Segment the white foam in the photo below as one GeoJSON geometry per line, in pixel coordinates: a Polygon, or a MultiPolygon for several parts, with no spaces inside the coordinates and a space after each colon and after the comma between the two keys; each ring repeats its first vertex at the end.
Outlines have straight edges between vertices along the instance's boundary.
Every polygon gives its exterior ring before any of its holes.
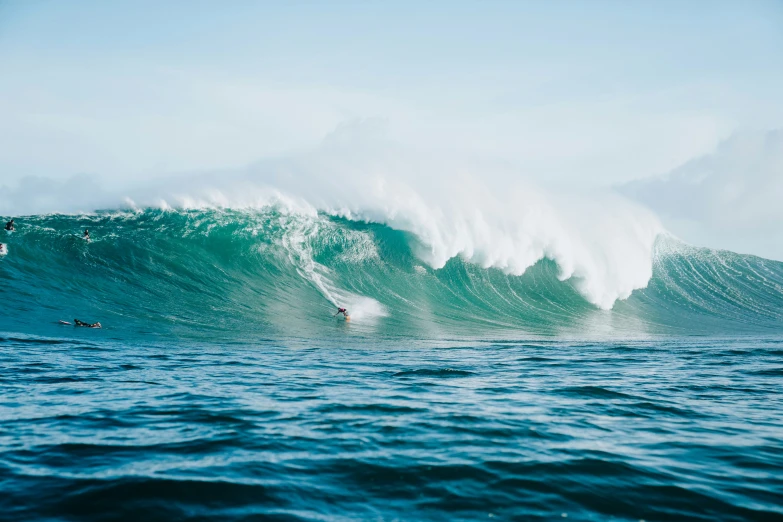
{"type": "MultiPolygon", "coordinates": [[[[383,140],[373,142],[329,139],[317,150],[259,164],[236,173],[187,178],[164,186],[148,187],[131,196],[125,203],[134,207],[183,208],[259,208],[273,205],[285,213],[315,217],[319,211],[350,219],[381,223],[412,234],[416,238],[415,251],[420,260],[434,269],[442,268],[449,259],[459,256],[472,263],[518,275],[541,259],[550,258],[558,264],[561,280],[570,280],[588,301],[603,309],[611,308],[616,300],[627,298],[633,290],[644,287],[652,275],[654,238],[664,230],[654,214],[609,191],[584,194],[548,191],[525,180],[521,172],[502,166],[405,149],[383,140]]],[[[303,247],[307,242],[292,234],[289,245],[300,270],[330,301],[379,315],[383,310],[331,286],[325,267],[316,266],[303,247]]]]}
{"type": "Polygon", "coordinates": [[[652,275],[653,244],[663,228],[652,213],[612,192],[595,192],[588,194],[556,193],[534,186],[512,170],[446,158],[436,158],[391,147],[378,147],[374,150],[358,151],[330,148],[269,167],[254,169],[245,179],[255,179],[262,184],[274,176],[277,190],[295,195],[295,200],[308,202],[311,207],[348,219],[382,223],[413,234],[417,238],[416,255],[433,269],[442,268],[449,259],[458,256],[486,268],[496,268],[517,276],[544,257],[554,260],[560,269],[560,280],[571,280],[585,299],[601,308],[611,308],[616,300],[627,298],[633,290],[645,287],[652,275]]]}
{"type": "Polygon", "coordinates": [[[281,244],[289,256],[289,260],[301,276],[312,283],[319,292],[337,308],[347,308],[353,319],[368,322],[387,315],[385,307],[374,299],[344,290],[334,283],[331,271],[326,267],[318,263],[314,259],[311,241],[319,236],[323,227],[335,226],[313,216],[292,216],[282,224],[284,231],[281,244]]]}

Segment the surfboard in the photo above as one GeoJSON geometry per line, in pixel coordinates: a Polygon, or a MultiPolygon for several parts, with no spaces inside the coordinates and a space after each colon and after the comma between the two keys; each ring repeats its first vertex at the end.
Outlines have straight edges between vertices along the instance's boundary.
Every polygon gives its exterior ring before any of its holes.
{"type": "MultiPolygon", "coordinates": [[[[95,325],[76,325],[74,326],[79,326],[87,328],[100,329],[103,327],[98,323],[93,324],[95,325]]],[[[58,323],[64,325],[72,325],[73,323],[67,321],[61,320],[59,320],[58,323]]]]}

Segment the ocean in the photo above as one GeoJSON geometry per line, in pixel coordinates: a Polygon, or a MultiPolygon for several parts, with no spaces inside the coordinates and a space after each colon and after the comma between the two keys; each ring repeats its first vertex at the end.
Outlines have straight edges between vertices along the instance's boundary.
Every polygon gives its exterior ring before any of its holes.
{"type": "Polygon", "coordinates": [[[537,244],[516,235],[489,238],[493,252],[477,242],[454,249],[425,230],[388,220],[359,219],[346,213],[299,212],[273,205],[252,209],[133,209],[17,217],[17,230],[1,239],[9,247],[0,267],[0,520],[190,520],[592,520],[596,521],[783,520],[783,262],[690,246],[662,232],[646,243],[632,238],[596,253],[562,241],[537,244]],[[58,321],[102,322],[102,329],[76,328],[58,321]],[[351,322],[334,316],[338,306],[348,307],[351,322]],[[89,228],[92,241],[80,237],[89,228]]]}

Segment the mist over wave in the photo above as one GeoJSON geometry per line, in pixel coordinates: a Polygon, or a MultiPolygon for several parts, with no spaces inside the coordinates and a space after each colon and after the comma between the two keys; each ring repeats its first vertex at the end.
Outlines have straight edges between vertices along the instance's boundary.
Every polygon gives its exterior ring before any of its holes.
{"type": "Polygon", "coordinates": [[[33,184],[35,213],[69,210],[91,211],[97,208],[158,209],[262,209],[273,206],[282,213],[314,217],[318,212],[359,222],[377,223],[411,234],[411,247],[417,258],[430,269],[442,269],[450,259],[458,258],[486,269],[495,267],[507,274],[520,275],[543,258],[555,261],[558,280],[569,280],[588,302],[607,310],[619,299],[626,299],[633,290],[645,287],[652,274],[653,244],[663,229],[654,214],[607,190],[582,193],[547,190],[524,179],[521,173],[509,167],[443,154],[426,153],[397,145],[384,137],[383,121],[371,120],[340,127],[317,149],[274,160],[268,160],[238,171],[192,176],[132,190],[113,196],[96,192],[93,206],[86,203],[83,190],[77,198],[40,196],[42,183],[33,184]]]}

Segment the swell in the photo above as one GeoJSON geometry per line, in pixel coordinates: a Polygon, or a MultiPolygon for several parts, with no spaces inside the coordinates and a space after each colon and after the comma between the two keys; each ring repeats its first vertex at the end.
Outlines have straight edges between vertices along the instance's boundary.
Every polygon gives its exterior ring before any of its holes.
{"type": "Polygon", "coordinates": [[[139,335],[238,338],[286,336],[315,337],[334,334],[441,337],[522,331],[534,335],[620,336],[674,333],[719,334],[780,331],[783,324],[783,263],[726,252],[693,248],[666,237],[657,239],[653,253],[653,273],[649,283],[606,311],[587,301],[578,276],[563,281],[563,268],[550,259],[542,259],[519,276],[483,267],[456,256],[437,269],[423,262],[421,237],[383,224],[360,222],[324,214],[293,212],[272,206],[252,211],[218,210],[148,210],[136,212],[102,212],[79,216],[47,215],[24,218],[15,233],[6,237],[10,253],[0,260],[0,294],[5,312],[0,319],[0,331],[62,334],[64,328],[54,324],[59,319],[101,321],[106,329],[94,335],[118,335],[125,330],[139,335]],[[332,318],[337,305],[349,307],[353,320],[350,324],[332,318]],[[94,239],[89,243],[78,237],[88,227],[94,239]]]}

